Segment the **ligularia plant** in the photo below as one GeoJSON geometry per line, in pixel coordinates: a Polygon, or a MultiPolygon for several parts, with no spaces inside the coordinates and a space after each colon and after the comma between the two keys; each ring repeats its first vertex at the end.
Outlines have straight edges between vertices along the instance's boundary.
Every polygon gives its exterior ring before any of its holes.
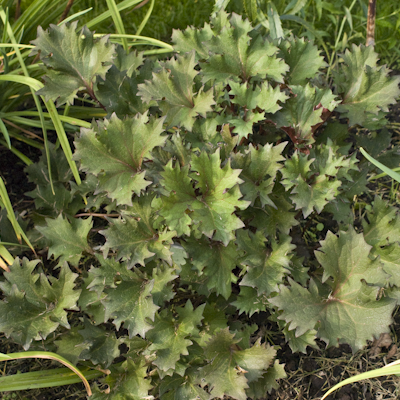
{"type": "MultiPolygon", "coordinates": [[[[325,62],[316,45],[303,39],[270,37],[238,15],[219,12],[204,28],[173,32],[175,55],[159,62],[110,43],[106,37],[97,40],[89,30],[75,31],[76,25],[51,26],[47,31],[40,30],[34,44],[48,70],[41,95],[60,104],[72,104],[77,97],[89,96],[108,113],[76,136],[74,159],[81,171],[82,185],[74,184],[68,162],[51,147],[54,196],[49,187],[46,159],[26,167],[29,178],[37,187],[28,194],[34,199],[36,210],[32,215],[35,227],[30,233],[33,245],[47,247],[52,263],[43,268],[37,260],[17,259],[1,280],[0,330],[27,349],[43,339],[48,347],[75,364],[110,369],[104,383],[110,387],[95,386],[93,399],[210,399],[227,397],[240,400],[263,398],[285,375],[273,343],[267,343],[265,332],[272,323],[279,327],[293,351],[303,352],[319,338],[331,346],[346,342],[356,351],[388,329],[399,297],[400,275],[400,221],[398,210],[377,196],[362,219],[354,219],[353,200],[365,192],[370,165],[356,159],[356,149],[361,145],[379,159],[391,138],[384,130],[375,137],[353,133],[349,129],[362,126],[376,131],[385,125],[385,113],[399,95],[399,77],[390,77],[371,47],[355,46],[344,53],[330,83],[325,80],[325,62]]],[[[397,160],[394,149],[387,153],[397,160]]]]}

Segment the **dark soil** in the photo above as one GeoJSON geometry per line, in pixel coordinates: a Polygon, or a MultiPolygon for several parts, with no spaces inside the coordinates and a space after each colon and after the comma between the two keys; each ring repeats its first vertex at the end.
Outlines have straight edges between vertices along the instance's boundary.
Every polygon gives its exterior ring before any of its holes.
{"type": "MultiPolygon", "coordinates": [[[[26,166],[22,161],[7,148],[0,145],[0,175],[5,183],[12,205],[18,209],[26,209],[31,201],[25,194],[27,192],[33,190],[35,186],[32,183],[28,182],[24,169],[26,166]]],[[[34,162],[38,161],[41,154],[40,150],[31,147],[22,143],[16,141],[11,144],[28,157],[34,162]]]]}

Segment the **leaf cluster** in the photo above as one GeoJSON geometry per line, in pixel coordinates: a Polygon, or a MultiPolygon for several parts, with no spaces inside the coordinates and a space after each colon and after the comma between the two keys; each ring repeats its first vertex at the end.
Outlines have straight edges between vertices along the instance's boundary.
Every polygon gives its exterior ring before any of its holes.
{"type": "Polygon", "coordinates": [[[348,130],[356,125],[384,125],[384,113],[400,94],[398,77],[390,77],[371,49],[360,46],[347,51],[331,85],[324,78],[326,64],[314,43],[292,37],[274,40],[236,14],[220,13],[201,29],[189,28],[172,34],[176,55],[165,61],[153,61],[133,52],[128,54],[104,40],[96,41],[87,29],[77,33],[74,25],[39,30],[35,44],[48,69],[43,95],[59,104],[70,102],[83,91],[107,110],[107,117],[81,130],[75,139],[74,159],[80,166],[82,185],[73,184],[67,162],[61,161],[60,150],[50,148],[55,172],[54,196],[48,188],[49,173],[44,159],[26,171],[37,188],[28,194],[35,200],[34,227],[29,233],[37,246],[46,247],[55,269],[45,271],[34,261],[17,259],[0,281],[2,293],[0,330],[27,348],[40,339],[73,362],[111,369],[104,381],[111,388],[96,387],[93,399],[142,398],[178,399],[263,398],[285,374],[273,346],[262,333],[272,322],[285,336],[293,351],[305,351],[318,338],[331,345],[348,342],[355,351],[389,328],[392,312],[398,302],[399,218],[397,209],[377,197],[356,231],[351,201],[365,192],[369,164],[359,163],[352,146],[363,140],[376,147],[374,140],[352,138],[348,130]],[[311,239],[312,226],[323,220],[325,231],[311,239]],[[81,317],[73,319],[71,314],[78,309],[81,317]]]}

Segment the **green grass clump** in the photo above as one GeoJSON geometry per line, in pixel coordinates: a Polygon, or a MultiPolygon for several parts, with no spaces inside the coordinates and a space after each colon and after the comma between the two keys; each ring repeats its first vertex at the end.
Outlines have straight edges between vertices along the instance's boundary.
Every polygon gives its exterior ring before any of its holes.
{"type": "MultiPolygon", "coordinates": [[[[204,22],[208,21],[214,5],[214,0],[156,0],[148,23],[140,34],[169,42],[173,29],[184,29],[190,25],[198,27],[203,26],[204,22]]],[[[151,0],[141,7],[122,12],[121,14],[125,27],[127,33],[135,33],[140,25],[151,5],[151,0]]],[[[84,23],[85,19],[89,20],[107,9],[106,1],[99,1],[83,0],[79,2],[79,7],[74,5],[74,12],[86,8],[93,7],[93,10],[80,19],[80,22],[84,23]]],[[[109,19],[95,29],[100,32],[114,32],[115,28],[111,19],[109,19]]]]}

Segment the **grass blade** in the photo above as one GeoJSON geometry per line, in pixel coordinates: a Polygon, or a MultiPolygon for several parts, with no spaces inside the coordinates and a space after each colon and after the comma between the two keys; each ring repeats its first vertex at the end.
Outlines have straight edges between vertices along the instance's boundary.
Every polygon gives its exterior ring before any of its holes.
{"type": "MultiPolygon", "coordinates": [[[[37,109],[39,113],[39,118],[41,123],[44,140],[46,156],[48,166],[49,180],[53,195],[54,193],[54,189],[52,179],[50,160],[50,154],[48,146],[47,134],[47,130],[45,125],[43,113],[39,98],[35,93],[35,91],[31,86],[30,89],[37,109]]],[[[0,6],[0,17],[2,18],[5,28],[10,39],[13,44],[16,45],[18,44],[15,38],[11,25],[7,22],[7,18],[6,14],[0,6]]],[[[15,51],[21,67],[25,76],[25,77],[29,77],[29,73],[26,67],[24,60],[18,47],[15,47],[15,51]]]]}
{"type": "MultiPolygon", "coordinates": [[[[50,116],[57,134],[59,140],[72,172],[78,185],[82,182],[81,181],[77,167],[75,163],[72,158],[72,152],[63,126],[59,115],[53,102],[47,101],[45,104],[50,116]]],[[[40,90],[43,86],[43,84],[37,80],[33,78],[25,76],[9,75],[0,75],[0,81],[11,81],[27,85],[35,91],[40,90]]],[[[44,102],[46,100],[42,97],[44,102]]],[[[38,110],[39,114],[40,116],[40,110],[38,110]]],[[[42,113],[43,117],[45,115],[42,113]]]]}
{"type": "Polygon", "coordinates": [[[1,118],[0,121],[0,129],[2,132],[6,142],[6,148],[7,146],[10,150],[11,149],[11,145],[10,138],[7,128],[1,118]]]}
{"type": "MultiPolygon", "coordinates": [[[[37,371],[8,376],[0,377],[0,392],[14,391],[19,390],[35,389],[67,385],[81,382],[81,379],[73,372],[67,368],[58,368],[50,370],[37,371]]],[[[84,368],[80,370],[83,376],[88,380],[99,378],[105,374],[98,370],[84,368]]]]}
{"type": "MultiPolygon", "coordinates": [[[[90,21],[86,23],[87,28],[90,29],[102,22],[108,18],[111,17],[111,12],[112,11],[108,10],[101,14],[90,21]]],[[[117,5],[117,9],[119,13],[120,12],[141,2],[143,0],[125,0],[123,1],[117,5]]]]}
{"type": "Polygon", "coordinates": [[[154,7],[155,0],[151,0],[150,6],[146,14],[138,28],[136,32],[136,35],[140,35],[146,24],[147,24],[148,20],[150,17],[154,7]]]}
{"type": "Polygon", "coordinates": [[[60,26],[65,23],[67,23],[85,14],[93,9],[91,6],[90,8],[83,10],[79,12],[73,14],[63,20],[59,23],[58,22],[58,26],[60,26]]]}
{"type": "Polygon", "coordinates": [[[97,37],[102,37],[106,35],[111,39],[116,39],[126,37],[124,38],[132,39],[132,41],[139,39],[143,40],[144,42],[140,44],[147,45],[154,45],[160,47],[169,51],[174,51],[173,46],[169,44],[153,38],[142,36],[127,34],[121,35],[123,34],[95,34],[92,36],[97,37]]]}
{"type": "Polygon", "coordinates": [[[270,34],[272,38],[272,39],[276,39],[283,38],[284,36],[280,18],[276,8],[273,2],[269,2],[267,7],[268,21],[269,19],[270,29],[270,34]]]}
{"type": "Polygon", "coordinates": [[[400,174],[392,170],[372,157],[361,147],[360,150],[363,155],[366,159],[372,163],[377,167],[383,171],[393,179],[394,179],[398,182],[400,182],[400,174]]]}
{"type": "Polygon", "coordinates": [[[383,367],[372,371],[368,371],[349,378],[332,387],[329,391],[325,393],[321,400],[323,400],[330,394],[341,387],[351,383],[357,382],[364,379],[368,379],[373,378],[390,375],[394,374],[395,375],[400,374],[400,360],[394,362],[387,365],[383,367]]]}
{"type": "MultiPolygon", "coordinates": [[[[12,48],[17,48],[32,49],[36,46],[23,44],[17,43],[19,44],[5,43],[0,43],[0,47],[3,48],[7,48],[11,47],[12,48]]],[[[7,53],[7,55],[11,55],[15,53],[15,51],[14,51],[10,53],[7,53]]],[[[1,56],[0,58],[2,58],[1,56]]]]}
{"type": "MultiPolygon", "coordinates": [[[[26,165],[30,165],[34,163],[33,162],[30,158],[26,156],[21,152],[12,146],[10,146],[9,149],[10,151],[23,161],[26,165]]],[[[1,140],[0,139],[0,144],[4,146],[7,146],[7,144],[5,141],[1,140]]]]}
{"type": "Polygon", "coordinates": [[[53,102],[49,101],[45,103],[45,104],[54,125],[59,140],[62,148],[75,179],[78,185],[81,185],[81,181],[77,167],[75,161],[71,158],[73,157],[71,148],[59,115],[55,106],[53,102]]]}
{"type": "Polygon", "coordinates": [[[21,244],[21,236],[29,246],[34,253],[36,253],[32,245],[16,219],[5,185],[3,180],[0,176],[0,206],[4,207],[7,212],[7,216],[10,221],[12,225],[18,240],[21,244]]]}
{"type": "Polygon", "coordinates": [[[12,265],[12,264],[14,260],[12,256],[4,246],[5,245],[0,244],[0,268],[4,269],[6,272],[10,272],[8,265],[12,265]]]}
{"type": "MultiPolygon", "coordinates": [[[[48,359],[57,361],[61,363],[67,367],[77,375],[83,381],[86,390],[89,396],[93,395],[92,394],[90,386],[86,378],[82,372],[69,361],[63,357],[51,352],[37,351],[29,351],[25,352],[6,354],[0,353],[0,361],[5,361],[19,359],[35,358],[48,359]]],[[[18,375],[16,378],[18,379],[18,375]]]]}
{"type": "MultiPolygon", "coordinates": [[[[111,13],[111,16],[115,25],[118,34],[122,35],[125,35],[125,29],[122,21],[121,16],[114,0],[106,0],[107,4],[108,7],[111,13]]],[[[127,39],[123,36],[122,37],[122,44],[125,51],[126,52],[128,52],[128,46],[127,39]]]]}
{"type": "MultiPolygon", "coordinates": [[[[20,111],[16,112],[10,112],[6,114],[3,114],[2,118],[7,118],[11,120],[18,121],[23,124],[28,126],[37,127],[37,123],[33,123],[31,119],[24,119],[23,116],[34,117],[38,116],[38,112],[34,111],[20,111]]],[[[62,122],[67,123],[71,125],[80,127],[89,128],[91,127],[91,123],[78,118],[59,114],[59,118],[62,122]]],[[[91,110],[87,110],[87,114],[89,118],[93,117],[93,118],[98,116],[95,110],[91,110]],[[95,111],[92,114],[91,111],[95,111]]],[[[49,113],[44,112],[43,114],[45,118],[52,119],[49,113]]],[[[102,111],[100,117],[107,115],[102,111]]],[[[52,125],[52,130],[54,127],[52,125]]]]}

